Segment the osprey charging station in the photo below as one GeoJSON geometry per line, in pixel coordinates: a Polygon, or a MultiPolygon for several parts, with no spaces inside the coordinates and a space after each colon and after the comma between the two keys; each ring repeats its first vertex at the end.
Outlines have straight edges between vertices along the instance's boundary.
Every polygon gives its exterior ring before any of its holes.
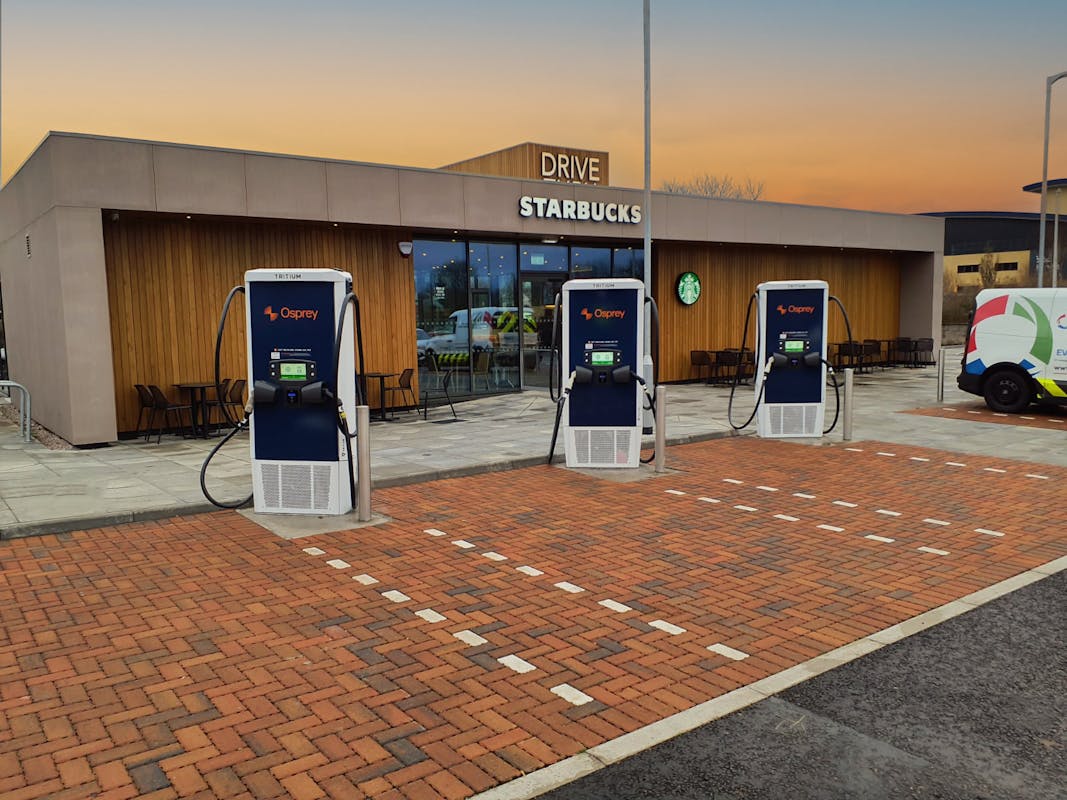
{"type": "Polygon", "coordinates": [[[256,269],[245,272],[248,371],[251,401],[254,412],[248,418],[252,462],[254,511],[258,512],[300,514],[347,514],[353,507],[349,435],[338,408],[354,408],[356,395],[352,317],[346,325],[342,311],[353,287],[350,274],[332,269],[275,270],[256,269]]]}
{"type": "Polygon", "coordinates": [[[828,284],[823,280],[767,281],[757,286],[758,312],[755,389],[758,403],[757,434],[763,438],[822,437],[825,412],[827,361],[827,328],[828,284]]]}
{"type": "Polygon", "coordinates": [[[562,289],[562,367],[572,380],[564,412],[564,446],[567,467],[600,468],[639,467],[642,427],[642,393],[637,376],[642,367],[644,326],[644,283],[635,279],[578,279],[566,281],[562,289]]]}

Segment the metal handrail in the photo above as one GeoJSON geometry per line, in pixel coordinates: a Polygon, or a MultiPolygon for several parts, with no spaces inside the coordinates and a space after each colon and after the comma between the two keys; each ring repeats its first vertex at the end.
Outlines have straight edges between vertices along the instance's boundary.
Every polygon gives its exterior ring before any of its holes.
{"type": "Polygon", "coordinates": [[[14,381],[6,380],[0,380],[0,388],[7,388],[9,398],[11,395],[10,390],[13,388],[20,390],[22,396],[19,405],[19,423],[20,431],[25,442],[32,442],[31,423],[31,398],[29,390],[24,386],[14,381]]]}

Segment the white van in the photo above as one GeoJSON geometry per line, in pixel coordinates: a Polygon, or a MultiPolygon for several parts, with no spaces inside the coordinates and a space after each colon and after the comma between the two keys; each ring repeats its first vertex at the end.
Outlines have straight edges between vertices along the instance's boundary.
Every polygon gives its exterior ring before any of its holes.
{"type": "Polygon", "coordinates": [[[444,331],[421,343],[422,349],[429,354],[446,354],[467,353],[469,347],[476,352],[483,350],[506,350],[517,351],[519,341],[518,334],[521,326],[523,333],[523,343],[526,348],[537,347],[537,336],[532,311],[525,312],[525,318],[520,327],[517,308],[513,307],[478,307],[470,309],[469,324],[467,309],[458,309],[450,315],[444,331]]]}
{"type": "Polygon", "coordinates": [[[996,412],[1020,413],[1032,403],[1067,404],[1067,289],[1022,289],[986,289],[978,293],[970,325],[960,374],[956,382],[961,390],[984,397],[989,408],[996,412]]]}

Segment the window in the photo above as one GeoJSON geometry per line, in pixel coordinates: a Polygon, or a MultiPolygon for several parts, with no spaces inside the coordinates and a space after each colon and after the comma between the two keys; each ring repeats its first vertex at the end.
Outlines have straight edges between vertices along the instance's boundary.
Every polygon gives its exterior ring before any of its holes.
{"type": "Polygon", "coordinates": [[[628,247],[614,249],[613,272],[613,277],[622,278],[634,278],[644,280],[644,268],[643,249],[628,247]]]}
{"type": "Polygon", "coordinates": [[[1018,262],[1007,262],[1003,263],[998,263],[996,266],[996,272],[1011,271],[1018,271],[1018,262]]]}
{"type": "Polygon", "coordinates": [[[611,278],[611,251],[607,248],[603,248],[580,246],[571,247],[571,273],[573,278],[611,278]]]}
{"type": "Polygon", "coordinates": [[[979,264],[970,264],[968,265],[957,265],[957,274],[978,273],[979,271],[979,264]]]}

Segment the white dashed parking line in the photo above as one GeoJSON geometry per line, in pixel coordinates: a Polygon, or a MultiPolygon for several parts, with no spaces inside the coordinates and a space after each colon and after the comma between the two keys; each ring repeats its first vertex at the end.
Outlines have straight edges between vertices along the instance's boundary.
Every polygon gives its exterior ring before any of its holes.
{"type": "Polygon", "coordinates": [[[870,534],[865,536],[866,540],[867,539],[884,543],[892,543],[896,540],[891,538],[870,534]]]}
{"type": "Polygon", "coordinates": [[[632,610],[631,607],[611,599],[606,599],[598,602],[598,604],[602,606],[618,613],[624,613],[632,610]]]}
{"type": "Polygon", "coordinates": [[[929,524],[940,526],[947,526],[951,524],[950,522],[942,520],[931,518],[924,518],[922,521],[929,524]]]}
{"type": "Polygon", "coordinates": [[[672,635],[679,635],[686,632],[686,629],[663,620],[657,619],[648,623],[651,627],[656,628],[672,635]]]}
{"type": "Polygon", "coordinates": [[[561,582],[554,584],[555,587],[572,594],[580,593],[585,591],[584,588],[568,582],[561,582]]]}
{"type": "Polygon", "coordinates": [[[779,519],[785,521],[794,522],[799,521],[799,518],[793,516],[782,514],[775,514],[773,518],[779,519]]]}
{"type": "Polygon", "coordinates": [[[748,654],[720,643],[717,643],[707,647],[707,650],[716,653],[732,660],[739,661],[748,657],[748,654]]]}
{"type": "Polygon", "coordinates": [[[476,546],[464,540],[454,540],[452,544],[463,549],[472,549],[476,546]]]}
{"type": "Polygon", "coordinates": [[[550,691],[566,700],[577,707],[593,701],[594,698],[565,683],[551,688],[550,691]]]}
{"type": "Polygon", "coordinates": [[[817,528],[833,532],[842,532],[844,529],[840,527],[826,524],[821,524],[816,526],[817,528]]]}
{"type": "Polygon", "coordinates": [[[916,549],[919,551],[936,555],[943,556],[949,555],[950,552],[925,546],[921,546],[916,549]]]}
{"type": "Polygon", "coordinates": [[[424,532],[432,536],[437,537],[442,537],[447,535],[446,533],[434,528],[426,529],[424,532]]]}
{"type": "Polygon", "coordinates": [[[491,551],[490,552],[482,553],[482,556],[490,560],[499,562],[508,560],[508,557],[498,553],[491,551]]]}
{"type": "Polygon", "coordinates": [[[381,593],[384,598],[396,603],[408,602],[411,598],[402,592],[395,590],[391,590],[381,593]]]}
{"type": "Polygon", "coordinates": [[[524,566],[516,567],[516,571],[527,575],[532,577],[536,577],[544,574],[544,572],[531,566],[525,565],[524,566]]]}
{"type": "Polygon", "coordinates": [[[535,666],[515,655],[507,655],[497,659],[499,663],[509,668],[521,674],[537,670],[535,666]]]}
{"type": "Polygon", "coordinates": [[[415,615],[430,623],[437,623],[445,621],[446,617],[432,609],[424,609],[415,612],[415,615]]]}
{"type": "Polygon", "coordinates": [[[303,552],[309,555],[316,556],[320,556],[325,555],[325,551],[324,551],[317,547],[309,547],[303,549],[303,552]]]}
{"type": "Polygon", "coordinates": [[[1005,535],[1003,533],[993,530],[982,528],[975,528],[975,532],[982,534],[987,535],[998,537],[1002,537],[1005,535]]]}
{"type": "Polygon", "coordinates": [[[340,559],[332,559],[325,562],[330,566],[334,568],[339,570],[348,569],[351,565],[347,562],[340,559]]]}
{"type": "Polygon", "coordinates": [[[451,634],[456,638],[462,641],[468,645],[474,647],[480,646],[486,644],[488,640],[469,630],[462,630],[451,634]]]}
{"type": "Polygon", "coordinates": [[[365,586],[380,583],[377,579],[367,574],[362,574],[353,577],[353,579],[365,586]]]}

